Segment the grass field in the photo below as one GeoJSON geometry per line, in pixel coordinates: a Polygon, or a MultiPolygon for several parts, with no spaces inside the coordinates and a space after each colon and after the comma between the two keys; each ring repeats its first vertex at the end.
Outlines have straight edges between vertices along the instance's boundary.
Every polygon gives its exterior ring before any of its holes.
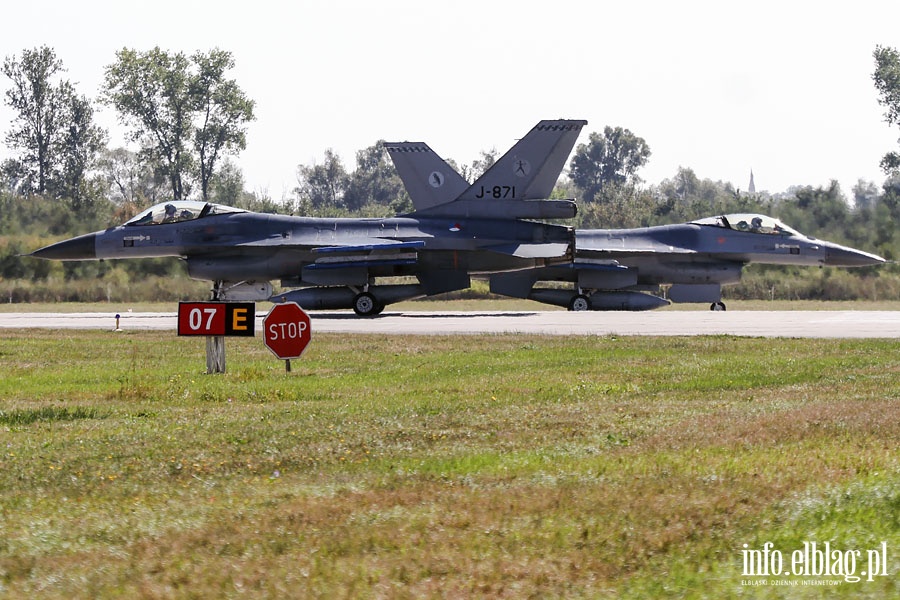
{"type": "Polygon", "coordinates": [[[0,596],[14,598],[213,598],[246,597],[400,598],[441,597],[559,598],[742,597],[899,597],[900,585],[900,340],[812,340],[717,337],[668,338],[496,336],[347,336],[319,334],[289,374],[257,338],[228,340],[228,374],[205,376],[205,345],[195,338],[177,338],[170,332],[113,333],[4,330],[0,336],[0,596]],[[788,575],[795,552],[827,541],[840,555],[830,567],[837,577],[788,575]],[[761,556],[766,543],[784,559],[780,576],[747,576],[746,556],[761,556]],[[855,581],[873,556],[887,558],[874,575],[855,581]]]}

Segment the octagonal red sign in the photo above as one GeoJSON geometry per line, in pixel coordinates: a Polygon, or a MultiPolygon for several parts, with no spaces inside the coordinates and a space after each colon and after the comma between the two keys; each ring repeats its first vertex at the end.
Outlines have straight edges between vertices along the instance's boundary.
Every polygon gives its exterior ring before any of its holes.
{"type": "Polygon", "coordinates": [[[274,305],[263,321],[263,335],[265,344],[278,358],[283,360],[299,358],[311,340],[311,326],[309,316],[295,301],[274,305]]]}

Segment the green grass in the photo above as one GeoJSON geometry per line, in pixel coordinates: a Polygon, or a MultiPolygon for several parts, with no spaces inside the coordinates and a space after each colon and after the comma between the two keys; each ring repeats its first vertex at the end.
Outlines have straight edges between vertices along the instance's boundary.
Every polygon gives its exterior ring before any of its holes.
{"type": "Polygon", "coordinates": [[[228,339],[226,375],[205,375],[205,343],[166,332],[107,333],[4,330],[0,349],[0,596],[66,598],[127,597],[621,597],[819,597],[823,592],[854,597],[895,597],[900,586],[900,340],[777,340],[727,337],[665,338],[498,336],[318,336],[289,375],[258,339],[228,339]],[[810,540],[865,552],[887,543],[889,576],[824,589],[742,585],[742,550],[770,542],[787,556],[810,540]]]}

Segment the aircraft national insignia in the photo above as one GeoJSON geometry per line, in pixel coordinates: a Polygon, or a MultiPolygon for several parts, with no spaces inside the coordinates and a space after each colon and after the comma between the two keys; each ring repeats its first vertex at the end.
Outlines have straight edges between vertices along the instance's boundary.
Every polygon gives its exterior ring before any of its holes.
{"type": "Polygon", "coordinates": [[[522,159],[518,159],[514,161],[514,174],[518,177],[524,177],[528,176],[531,170],[531,165],[528,160],[522,159]]]}
{"type": "Polygon", "coordinates": [[[438,171],[433,171],[429,176],[428,180],[431,187],[436,188],[440,188],[444,184],[445,178],[444,174],[438,171]]]}

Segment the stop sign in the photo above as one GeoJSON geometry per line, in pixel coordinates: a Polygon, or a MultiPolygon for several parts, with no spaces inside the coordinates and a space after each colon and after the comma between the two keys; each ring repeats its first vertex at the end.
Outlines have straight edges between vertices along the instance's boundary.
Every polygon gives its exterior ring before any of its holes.
{"type": "Polygon", "coordinates": [[[295,301],[274,305],[263,321],[263,335],[265,344],[279,359],[286,360],[300,357],[311,339],[310,317],[295,301]]]}

